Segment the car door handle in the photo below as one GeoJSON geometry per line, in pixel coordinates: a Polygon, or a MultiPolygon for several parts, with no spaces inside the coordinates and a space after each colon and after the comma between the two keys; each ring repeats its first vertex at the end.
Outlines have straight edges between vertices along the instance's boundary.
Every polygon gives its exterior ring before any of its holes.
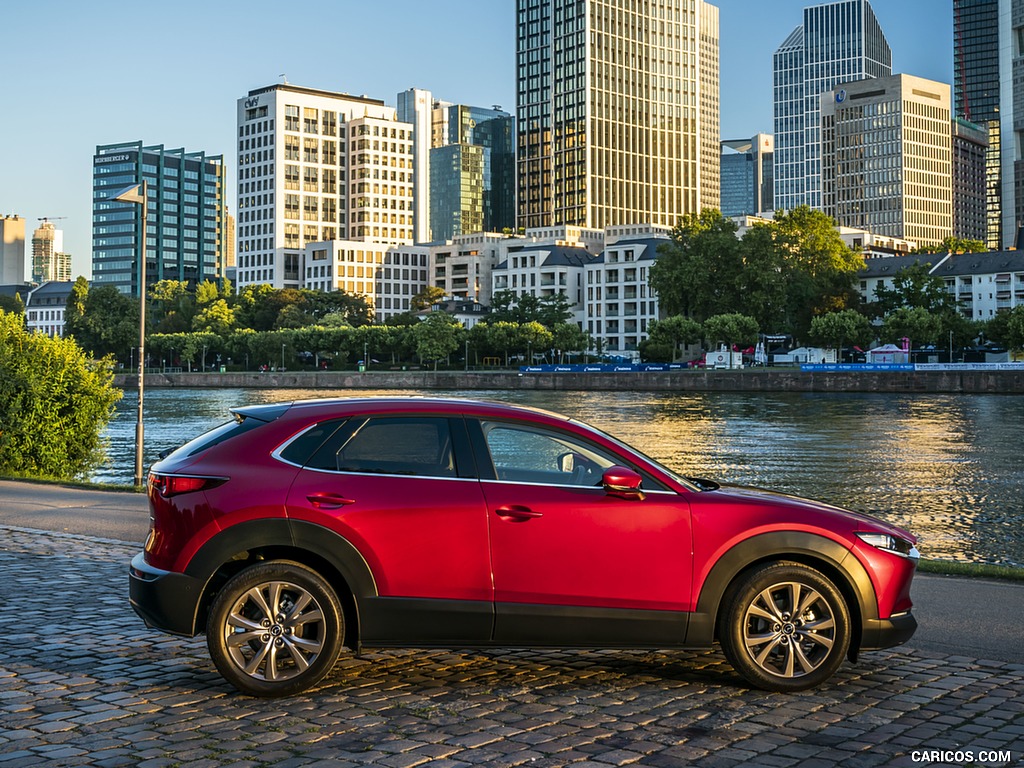
{"type": "Polygon", "coordinates": [[[318,494],[311,494],[307,496],[307,500],[316,507],[327,509],[336,509],[349,504],[354,504],[356,500],[344,497],[338,494],[324,493],[318,494]]]}
{"type": "Polygon", "coordinates": [[[510,522],[523,522],[542,517],[543,513],[532,510],[527,507],[519,505],[509,505],[498,508],[495,512],[500,519],[510,522]]]}

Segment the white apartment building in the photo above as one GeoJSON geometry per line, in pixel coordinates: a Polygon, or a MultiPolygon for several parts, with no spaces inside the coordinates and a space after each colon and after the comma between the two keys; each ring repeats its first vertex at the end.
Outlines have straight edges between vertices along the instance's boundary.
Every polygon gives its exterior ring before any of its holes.
{"type": "Polygon", "coordinates": [[[305,271],[303,261],[307,244],[338,240],[354,243],[411,244],[413,239],[413,200],[412,125],[397,120],[396,111],[379,100],[282,83],[254,90],[237,101],[238,147],[237,286],[265,283],[277,288],[300,287],[305,271]]]}
{"type": "Polygon", "coordinates": [[[639,360],[638,345],[647,338],[650,323],[658,318],[659,307],[656,295],[649,284],[649,270],[656,259],[658,245],[669,241],[667,236],[652,236],[619,239],[607,246],[599,258],[587,266],[585,271],[586,287],[586,323],[584,327],[599,344],[599,348],[609,354],[617,354],[639,360]]]}
{"type": "Polygon", "coordinates": [[[74,284],[70,281],[48,281],[29,291],[25,304],[25,312],[26,326],[28,330],[43,333],[51,337],[63,337],[64,333],[66,305],[74,284]]]}
{"type": "Polygon", "coordinates": [[[1024,251],[1009,250],[978,253],[960,253],[947,255],[933,267],[931,274],[943,278],[949,291],[956,299],[962,315],[975,320],[989,320],[1001,311],[1007,311],[1024,304],[1024,251]]]}

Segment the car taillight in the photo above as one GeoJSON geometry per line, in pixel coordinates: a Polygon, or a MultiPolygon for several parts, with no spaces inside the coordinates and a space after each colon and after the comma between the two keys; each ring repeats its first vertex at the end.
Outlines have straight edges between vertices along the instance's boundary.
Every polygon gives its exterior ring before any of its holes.
{"type": "Polygon", "coordinates": [[[213,488],[223,484],[227,478],[218,478],[176,475],[162,475],[151,473],[149,477],[149,484],[161,497],[168,498],[182,494],[213,488]]]}

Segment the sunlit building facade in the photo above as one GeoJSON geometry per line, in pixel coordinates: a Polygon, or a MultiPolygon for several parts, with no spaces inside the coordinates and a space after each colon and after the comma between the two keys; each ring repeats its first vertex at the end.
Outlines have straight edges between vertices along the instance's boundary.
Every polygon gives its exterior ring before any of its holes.
{"type": "Polygon", "coordinates": [[[307,244],[334,240],[395,245],[411,244],[414,236],[413,174],[413,126],[397,119],[396,110],[379,100],[307,88],[284,83],[254,90],[237,101],[238,148],[237,285],[268,284],[276,288],[299,287],[304,277],[304,257],[307,244]]]}
{"type": "Polygon", "coordinates": [[[719,205],[719,8],[699,0],[653,0],[642,5],[621,0],[516,0],[517,45],[518,227],[531,228],[564,225],[598,228],[640,222],[675,225],[681,216],[719,205]]]}
{"type": "Polygon", "coordinates": [[[822,209],[842,226],[858,228],[888,236],[913,240],[921,244],[937,244],[952,234],[952,167],[950,86],[905,74],[846,83],[820,96],[822,209]]]}
{"type": "Polygon", "coordinates": [[[39,284],[49,281],[71,281],[71,254],[64,252],[63,244],[63,232],[55,227],[52,221],[46,220],[33,232],[32,245],[32,281],[39,284]]]}

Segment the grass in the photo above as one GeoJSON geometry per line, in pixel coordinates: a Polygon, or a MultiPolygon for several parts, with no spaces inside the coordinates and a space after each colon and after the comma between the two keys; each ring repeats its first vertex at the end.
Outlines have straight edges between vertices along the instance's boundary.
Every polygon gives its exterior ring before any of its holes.
{"type": "Polygon", "coordinates": [[[973,578],[996,579],[1014,581],[1024,581],[1024,568],[1019,568],[976,563],[921,559],[918,565],[918,571],[922,573],[973,578]]]}

